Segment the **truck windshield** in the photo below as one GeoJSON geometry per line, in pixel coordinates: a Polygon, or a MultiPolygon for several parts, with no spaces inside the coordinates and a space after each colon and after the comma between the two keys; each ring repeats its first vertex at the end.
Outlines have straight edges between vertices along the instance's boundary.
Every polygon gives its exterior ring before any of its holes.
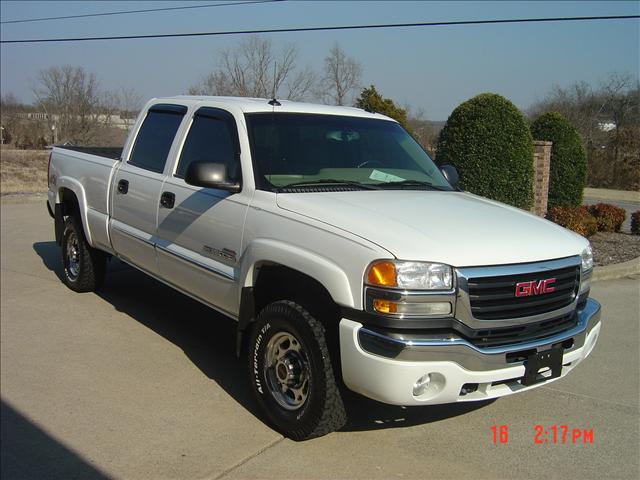
{"type": "Polygon", "coordinates": [[[256,113],[246,115],[249,132],[257,188],[277,191],[290,186],[300,187],[327,184],[344,184],[356,189],[360,186],[369,189],[404,189],[411,188],[445,190],[453,190],[426,152],[399,124],[388,120],[332,115],[287,113],[256,113]]]}

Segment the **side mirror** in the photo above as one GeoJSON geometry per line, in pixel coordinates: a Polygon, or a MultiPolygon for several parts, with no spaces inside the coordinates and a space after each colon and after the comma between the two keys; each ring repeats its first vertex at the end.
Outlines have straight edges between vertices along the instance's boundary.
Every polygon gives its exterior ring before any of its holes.
{"type": "Polygon", "coordinates": [[[186,183],[195,186],[225,190],[234,193],[241,191],[241,187],[240,182],[230,181],[227,176],[227,170],[225,165],[220,163],[202,162],[192,162],[187,168],[184,179],[186,183]]]}
{"type": "Polygon", "coordinates": [[[440,170],[446,180],[450,183],[453,188],[458,188],[459,179],[459,175],[456,168],[450,164],[446,164],[441,166],[440,165],[440,170]]]}

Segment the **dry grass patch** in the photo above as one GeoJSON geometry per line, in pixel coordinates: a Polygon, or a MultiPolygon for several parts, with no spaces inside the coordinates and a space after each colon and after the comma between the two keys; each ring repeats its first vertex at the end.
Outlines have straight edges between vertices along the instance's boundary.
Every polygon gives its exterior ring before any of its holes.
{"type": "Polygon", "coordinates": [[[0,193],[3,195],[23,193],[43,193],[47,191],[47,167],[49,151],[31,150],[10,150],[2,149],[0,152],[0,193]]]}

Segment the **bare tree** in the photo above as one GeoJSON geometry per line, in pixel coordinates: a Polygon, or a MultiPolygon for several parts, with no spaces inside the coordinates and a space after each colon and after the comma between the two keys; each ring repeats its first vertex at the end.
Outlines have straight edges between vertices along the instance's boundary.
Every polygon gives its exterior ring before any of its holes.
{"type": "Polygon", "coordinates": [[[309,68],[299,70],[296,65],[297,57],[297,48],[293,45],[286,46],[279,54],[274,53],[274,49],[270,40],[253,36],[243,41],[234,48],[222,50],[219,54],[216,70],[210,73],[197,85],[192,86],[189,90],[189,94],[200,95],[218,95],[269,98],[273,96],[298,100],[307,97],[313,90],[316,84],[316,74],[309,68]]]}
{"type": "Polygon", "coordinates": [[[434,122],[427,119],[425,110],[421,107],[414,111],[410,104],[406,103],[402,107],[407,113],[407,122],[412,132],[415,139],[431,156],[435,158],[436,148],[439,133],[442,127],[442,122],[434,122]]]}
{"type": "Polygon", "coordinates": [[[121,120],[130,128],[136,120],[137,116],[143,105],[143,100],[141,94],[133,88],[129,87],[120,87],[114,95],[115,97],[115,101],[121,120]]]}
{"type": "Polygon", "coordinates": [[[69,140],[75,143],[87,143],[93,140],[100,126],[108,123],[115,104],[111,101],[101,92],[95,74],[86,72],[82,67],[67,65],[60,67],[53,67],[40,71],[33,91],[37,99],[37,106],[46,113],[51,127],[55,128],[58,133],[58,140],[69,140]]]}
{"type": "Polygon", "coordinates": [[[546,112],[555,111],[560,113],[571,122],[582,137],[587,148],[593,148],[598,141],[600,115],[604,107],[604,102],[600,95],[592,89],[591,85],[583,81],[578,81],[568,87],[552,86],[551,90],[544,99],[535,103],[528,111],[529,117],[534,118],[546,112]]]}
{"type": "Polygon", "coordinates": [[[337,43],[331,50],[328,55],[324,60],[324,74],[322,79],[323,97],[326,102],[341,106],[351,102],[354,92],[360,87],[362,74],[362,66],[354,59],[347,56],[347,55],[337,43]]]}
{"type": "Polygon", "coordinates": [[[619,146],[621,133],[628,125],[630,119],[635,112],[636,124],[638,119],[639,100],[638,95],[640,91],[637,78],[636,80],[629,74],[612,73],[608,77],[601,85],[601,95],[603,99],[603,110],[610,118],[614,126],[615,138],[614,145],[614,157],[617,161],[619,157],[619,146]]]}
{"type": "Polygon", "coordinates": [[[543,113],[551,111],[559,112],[569,119],[581,136],[587,153],[588,165],[588,184],[595,187],[631,189],[636,188],[640,185],[640,155],[638,138],[640,138],[640,85],[637,78],[629,74],[611,73],[595,89],[585,82],[577,82],[568,87],[554,86],[545,98],[535,103],[528,111],[530,117],[534,118],[543,113]]]}

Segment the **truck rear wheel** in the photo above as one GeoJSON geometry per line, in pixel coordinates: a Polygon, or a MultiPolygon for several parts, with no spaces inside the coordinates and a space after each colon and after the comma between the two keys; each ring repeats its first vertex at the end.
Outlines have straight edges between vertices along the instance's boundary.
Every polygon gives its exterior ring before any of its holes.
{"type": "Polygon", "coordinates": [[[69,216],[64,223],[62,242],[63,281],[69,288],[77,292],[84,292],[95,291],[102,285],[106,272],[106,255],[102,252],[91,247],[87,242],[80,222],[75,216],[69,216]]]}
{"type": "Polygon", "coordinates": [[[335,378],[325,338],[323,325],[302,306],[292,301],[276,301],[265,307],[260,313],[252,331],[249,346],[249,373],[252,391],[271,422],[283,434],[295,440],[303,440],[321,436],[341,428],[346,422],[346,413],[335,378]]]}

